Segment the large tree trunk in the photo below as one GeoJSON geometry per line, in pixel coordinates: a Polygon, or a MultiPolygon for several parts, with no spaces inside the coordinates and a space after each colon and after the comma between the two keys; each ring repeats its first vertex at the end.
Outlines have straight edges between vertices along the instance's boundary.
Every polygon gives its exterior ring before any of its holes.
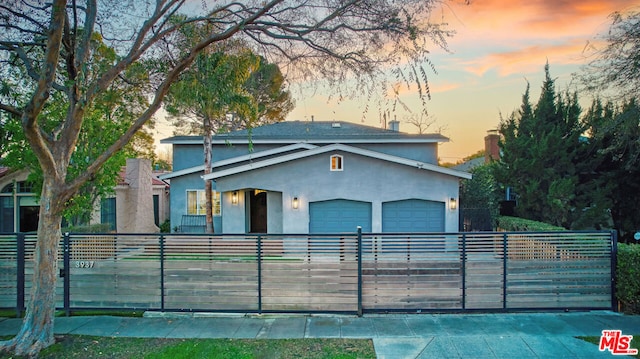
{"type": "MultiPolygon", "coordinates": [[[[204,145],[204,175],[211,174],[212,152],[212,145],[211,147],[213,129],[211,120],[208,118],[204,118],[204,137],[203,141],[204,145]]],[[[212,180],[205,180],[205,190],[206,224],[205,233],[214,233],[212,198],[212,180]]]]}
{"type": "Polygon", "coordinates": [[[12,351],[17,355],[34,356],[38,354],[40,350],[54,343],[55,290],[58,270],[57,271],[58,250],[61,237],[61,226],[62,214],[61,197],[57,189],[63,187],[45,179],[41,196],[37,240],[35,251],[33,282],[25,316],[20,332],[10,341],[3,343],[3,349],[12,351]]]}

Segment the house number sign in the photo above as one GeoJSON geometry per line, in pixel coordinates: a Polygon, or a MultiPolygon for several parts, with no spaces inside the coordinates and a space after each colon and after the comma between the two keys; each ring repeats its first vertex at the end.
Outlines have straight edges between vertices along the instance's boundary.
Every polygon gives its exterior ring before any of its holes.
{"type": "Polygon", "coordinates": [[[75,268],[81,268],[86,269],[93,268],[95,265],[95,261],[75,261],[75,268]]]}

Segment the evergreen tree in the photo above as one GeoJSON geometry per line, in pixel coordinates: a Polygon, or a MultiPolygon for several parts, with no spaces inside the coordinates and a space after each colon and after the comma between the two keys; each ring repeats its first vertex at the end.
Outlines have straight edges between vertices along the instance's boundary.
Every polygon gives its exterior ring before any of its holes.
{"type": "Polygon", "coordinates": [[[545,68],[545,78],[540,97],[535,107],[530,106],[528,85],[520,110],[501,122],[500,129],[502,136],[500,144],[503,154],[496,170],[496,177],[500,183],[513,188],[517,194],[516,214],[521,217],[548,223],[569,228],[574,220],[575,206],[575,189],[578,184],[578,176],[574,165],[580,144],[581,128],[579,118],[580,111],[575,94],[558,95],[547,64],[545,68]]]}
{"type": "Polygon", "coordinates": [[[617,107],[610,103],[603,105],[599,100],[595,100],[583,120],[588,127],[589,143],[588,158],[583,163],[589,163],[590,167],[583,171],[584,183],[592,185],[586,188],[584,197],[588,198],[588,212],[594,212],[600,215],[600,221],[608,224],[609,219],[613,221],[613,226],[620,232],[620,241],[631,242],[634,234],[640,227],[640,213],[637,209],[637,204],[640,200],[640,181],[636,180],[640,177],[640,108],[634,100],[630,100],[617,107]]]}

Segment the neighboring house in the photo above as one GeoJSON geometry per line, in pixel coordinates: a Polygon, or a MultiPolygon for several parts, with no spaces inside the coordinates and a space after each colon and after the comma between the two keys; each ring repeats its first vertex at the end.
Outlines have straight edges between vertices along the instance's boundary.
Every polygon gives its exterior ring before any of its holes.
{"type": "MultiPolygon", "coordinates": [[[[109,223],[111,230],[123,233],[136,233],[157,232],[159,224],[168,218],[169,212],[169,185],[152,173],[150,161],[145,159],[127,159],[127,165],[122,169],[120,181],[114,189],[115,193],[114,197],[103,199],[96,208],[90,224],[109,223]]],[[[6,168],[0,168],[0,233],[23,232],[32,232],[37,230],[39,210],[37,196],[27,182],[28,170],[12,171],[6,168]]]]}
{"type": "MultiPolygon", "coordinates": [[[[328,233],[355,232],[358,225],[366,232],[456,232],[458,228],[458,211],[457,206],[460,178],[472,178],[470,174],[438,166],[437,145],[449,139],[438,134],[415,135],[344,122],[295,122],[278,123],[257,128],[216,135],[212,138],[213,154],[212,172],[204,178],[213,181],[214,225],[215,233],[328,233]]],[[[204,215],[203,145],[202,136],[177,136],[160,141],[173,145],[173,172],[160,178],[171,180],[171,224],[178,229],[184,218],[204,215]]]]}

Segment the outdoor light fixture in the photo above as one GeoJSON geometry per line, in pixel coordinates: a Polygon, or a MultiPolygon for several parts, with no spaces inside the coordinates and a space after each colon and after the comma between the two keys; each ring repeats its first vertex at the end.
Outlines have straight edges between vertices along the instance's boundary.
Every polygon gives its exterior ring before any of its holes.
{"type": "Polygon", "coordinates": [[[232,196],[231,201],[233,205],[237,205],[238,203],[238,192],[236,191],[235,190],[232,194],[232,196]]]}
{"type": "Polygon", "coordinates": [[[457,200],[454,198],[450,198],[449,202],[449,206],[451,210],[456,210],[457,206],[457,200]]]}
{"type": "Polygon", "coordinates": [[[292,202],[292,208],[294,209],[298,209],[299,205],[299,202],[298,197],[293,197],[292,202]]]}

